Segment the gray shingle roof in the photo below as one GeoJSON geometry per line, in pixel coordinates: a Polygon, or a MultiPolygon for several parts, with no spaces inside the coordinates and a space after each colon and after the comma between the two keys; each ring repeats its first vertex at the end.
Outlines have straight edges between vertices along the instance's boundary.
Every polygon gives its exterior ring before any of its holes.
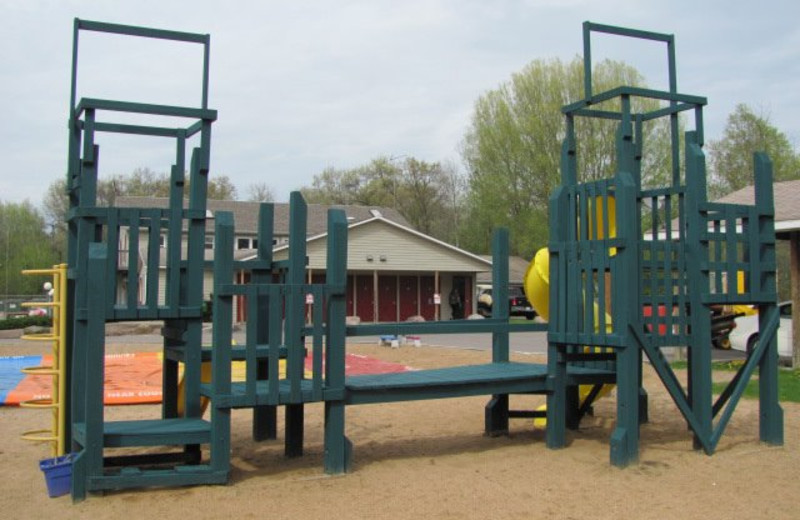
{"type": "MultiPolygon", "coordinates": [[[[509,283],[513,285],[521,285],[523,282],[525,273],[530,262],[519,256],[509,256],[509,283]]],[[[477,278],[477,284],[488,284],[492,282],[492,274],[491,270],[486,272],[478,273],[477,278]]],[[[490,262],[492,261],[492,255],[479,255],[484,259],[490,262]]]]}
{"type": "MultiPolygon", "coordinates": [[[[775,214],[776,228],[779,222],[800,220],[800,180],[791,180],[789,181],[775,182],[773,185],[775,209],[775,214]]],[[[752,185],[733,192],[718,200],[717,202],[754,205],[754,188],[752,185]]]]}
{"type": "MultiPolygon", "coordinates": [[[[308,235],[313,236],[327,231],[327,212],[329,208],[344,209],[350,224],[369,219],[374,216],[372,211],[378,211],[385,218],[410,228],[406,219],[395,209],[376,206],[340,205],[330,205],[308,204],[308,235]]],[[[236,234],[253,235],[257,234],[257,221],[260,202],[255,202],[220,200],[207,200],[207,207],[213,214],[219,211],[228,211],[233,213],[235,221],[236,234]]],[[[117,197],[116,204],[120,207],[163,208],[168,207],[168,199],[153,197],[117,197]]],[[[274,203],[275,211],[275,235],[288,235],[289,229],[289,203],[274,203]]]]}

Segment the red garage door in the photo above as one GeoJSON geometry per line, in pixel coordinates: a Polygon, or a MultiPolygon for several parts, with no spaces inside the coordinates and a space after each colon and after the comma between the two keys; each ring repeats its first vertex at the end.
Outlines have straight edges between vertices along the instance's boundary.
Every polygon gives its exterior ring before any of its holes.
{"type": "Polygon", "coordinates": [[[370,322],[374,321],[374,298],[373,279],[372,275],[355,275],[355,282],[356,304],[356,315],[359,316],[362,322],[370,322]]]}
{"type": "Polygon", "coordinates": [[[354,275],[348,275],[346,279],[346,312],[348,316],[353,316],[355,313],[354,303],[355,285],[354,275]]]}
{"type": "Polygon", "coordinates": [[[418,288],[417,283],[418,278],[415,276],[399,276],[399,308],[400,312],[399,317],[400,321],[404,321],[412,316],[417,315],[418,288]]]}
{"type": "Polygon", "coordinates": [[[436,291],[435,286],[435,280],[433,276],[420,276],[420,315],[424,317],[426,321],[433,321],[435,318],[435,314],[434,295],[436,291]]]}
{"type": "Polygon", "coordinates": [[[378,277],[378,297],[379,313],[378,320],[384,322],[393,322],[397,320],[397,276],[389,275],[383,275],[378,277]]]}

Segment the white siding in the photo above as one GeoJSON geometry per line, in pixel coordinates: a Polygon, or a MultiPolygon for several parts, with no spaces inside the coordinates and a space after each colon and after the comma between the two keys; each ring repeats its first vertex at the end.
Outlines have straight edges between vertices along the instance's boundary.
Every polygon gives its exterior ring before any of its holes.
{"type": "MultiPolygon", "coordinates": [[[[442,245],[378,220],[352,228],[348,231],[348,270],[408,272],[432,271],[449,272],[474,272],[487,271],[492,268],[485,263],[442,245]]],[[[326,268],[327,239],[324,237],[308,243],[309,267],[314,270],[326,268]]],[[[279,260],[287,258],[288,250],[282,250],[276,253],[275,258],[279,260]]]]}

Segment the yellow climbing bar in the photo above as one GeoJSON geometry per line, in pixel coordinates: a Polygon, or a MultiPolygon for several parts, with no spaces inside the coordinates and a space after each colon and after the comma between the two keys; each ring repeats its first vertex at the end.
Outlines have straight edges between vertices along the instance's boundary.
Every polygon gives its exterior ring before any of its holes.
{"type": "Polygon", "coordinates": [[[21,372],[34,375],[49,375],[52,379],[51,399],[40,399],[23,402],[19,405],[25,408],[48,409],[52,410],[52,428],[27,431],[21,437],[26,440],[37,442],[50,442],[52,457],[65,455],[65,404],[62,400],[66,394],[66,379],[65,375],[66,359],[65,345],[66,337],[66,326],[67,264],[59,264],[50,269],[24,269],[21,274],[33,276],[52,276],[52,298],[50,302],[24,302],[22,307],[43,307],[51,309],[52,324],[50,333],[23,335],[21,339],[36,341],[52,341],[53,366],[25,367],[21,372]]]}

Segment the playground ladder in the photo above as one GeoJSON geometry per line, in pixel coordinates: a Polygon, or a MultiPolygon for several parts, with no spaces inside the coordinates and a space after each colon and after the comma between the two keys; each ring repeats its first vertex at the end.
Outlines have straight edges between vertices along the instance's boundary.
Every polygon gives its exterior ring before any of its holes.
{"type": "Polygon", "coordinates": [[[29,375],[48,376],[52,377],[51,398],[43,400],[31,400],[20,403],[21,408],[52,409],[52,424],[50,428],[27,431],[22,435],[23,439],[36,442],[49,442],[51,446],[51,457],[65,455],[65,420],[66,404],[64,400],[66,393],[66,298],[66,264],[58,264],[49,269],[34,269],[21,271],[25,275],[44,275],[52,277],[52,296],[48,302],[24,302],[22,307],[43,307],[48,309],[52,320],[50,332],[45,334],[22,335],[22,339],[36,341],[52,341],[52,365],[22,368],[22,372],[29,375]]]}

